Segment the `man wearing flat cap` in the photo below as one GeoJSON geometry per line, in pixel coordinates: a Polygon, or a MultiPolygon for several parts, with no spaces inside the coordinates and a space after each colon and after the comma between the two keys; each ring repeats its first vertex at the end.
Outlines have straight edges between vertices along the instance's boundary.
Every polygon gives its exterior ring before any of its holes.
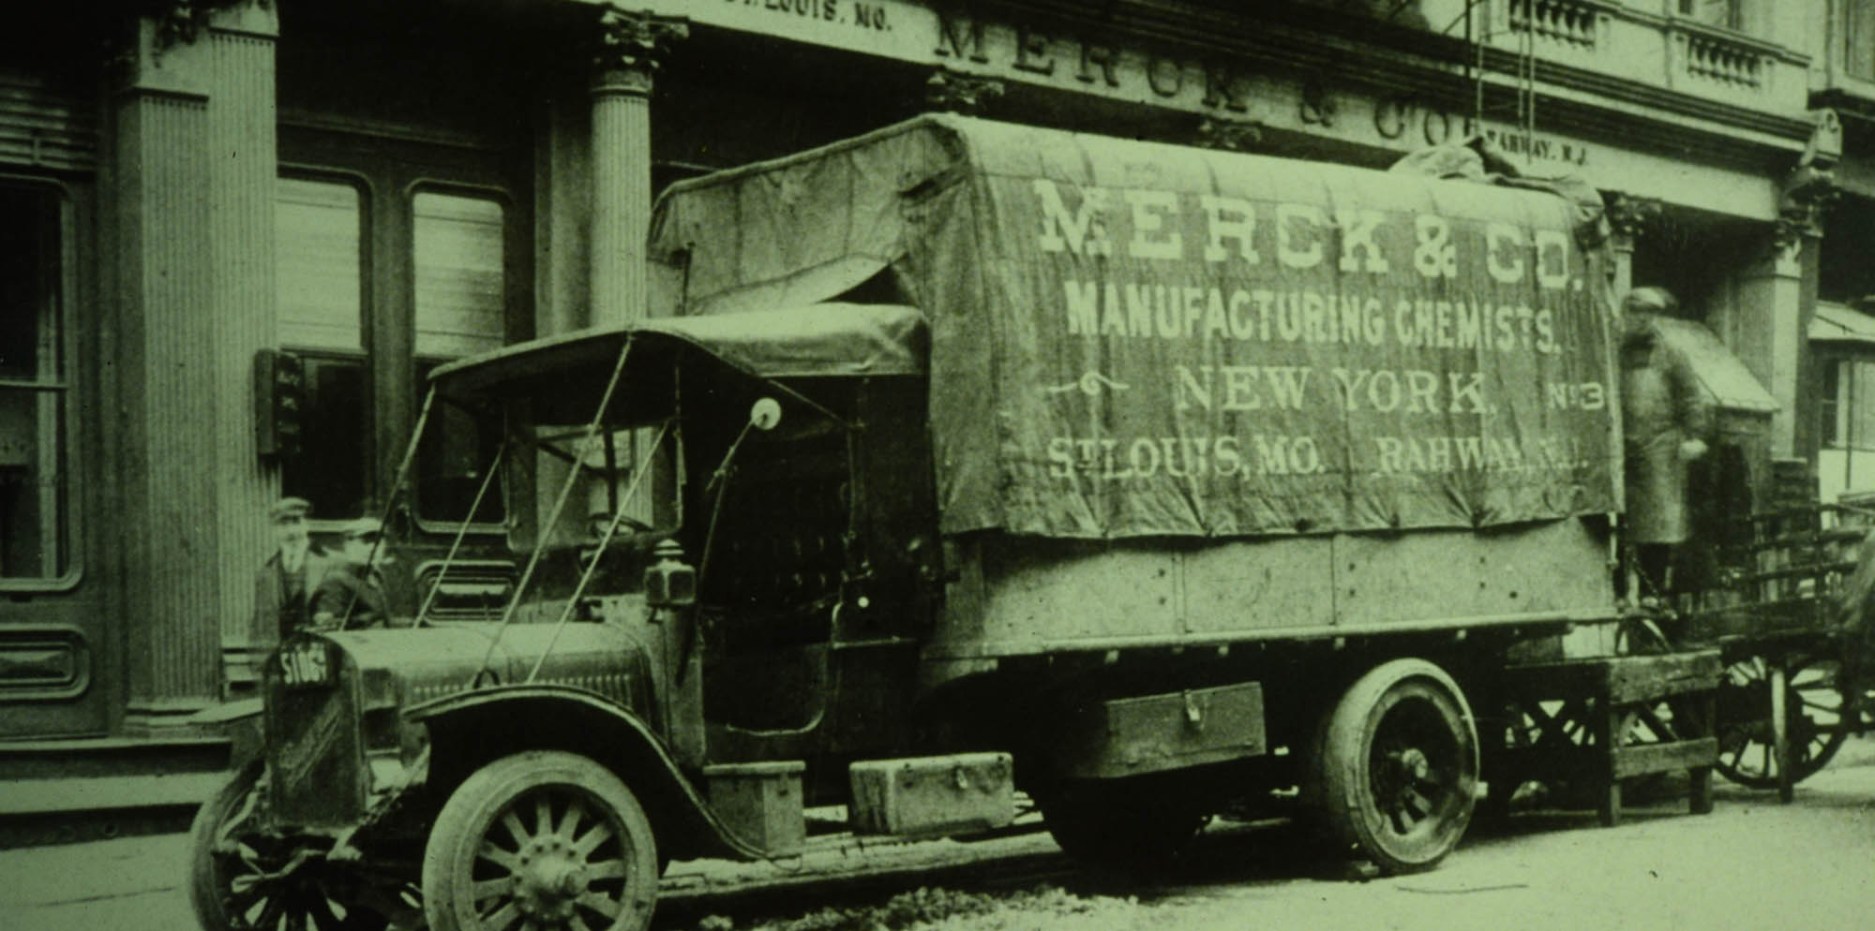
{"type": "Polygon", "coordinates": [[[383,529],[381,521],[365,516],[345,526],[338,561],[315,591],[309,607],[313,628],[322,630],[384,627],[391,613],[382,570],[388,561],[388,553],[382,541],[383,529]]]}
{"type": "Polygon", "coordinates": [[[1665,340],[1655,319],[1675,314],[1679,302],[1663,288],[1645,287],[1631,291],[1624,301],[1624,334],[1621,345],[1622,409],[1625,444],[1627,507],[1625,524],[1627,541],[1635,548],[1641,584],[1637,597],[1670,595],[1675,548],[1688,538],[1687,463],[1704,455],[1710,416],[1688,359],[1665,340]]]}
{"type": "Polygon", "coordinates": [[[307,624],[310,618],[308,609],[310,596],[319,586],[332,565],[331,558],[311,542],[308,532],[310,502],[298,497],[284,497],[269,507],[268,515],[275,537],[276,546],[257,574],[253,639],[256,646],[269,647],[307,624]]]}

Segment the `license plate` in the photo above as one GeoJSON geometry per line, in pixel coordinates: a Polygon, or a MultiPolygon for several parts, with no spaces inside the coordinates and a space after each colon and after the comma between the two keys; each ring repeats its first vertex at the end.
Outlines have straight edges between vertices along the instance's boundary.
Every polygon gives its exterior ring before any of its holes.
{"type": "Polygon", "coordinates": [[[302,640],[289,645],[281,651],[280,660],[283,683],[290,687],[303,687],[327,684],[332,678],[329,644],[319,640],[302,640]]]}

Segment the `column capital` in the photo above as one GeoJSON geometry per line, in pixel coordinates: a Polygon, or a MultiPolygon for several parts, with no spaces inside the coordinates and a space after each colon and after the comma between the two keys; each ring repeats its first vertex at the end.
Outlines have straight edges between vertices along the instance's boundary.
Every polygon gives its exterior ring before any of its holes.
{"type": "Polygon", "coordinates": [[[267,23],[253,28],[268,32],[274,0],[146,0],[141,5],[144,14],[155,23],[154,52],[158,56],[177,46],[194,44],[212,26],[220,27],[238,24],[249,11],[267,12],[267,23]]]}
{"type": "Polygon", "coordinates": [[[595,89],[645,95],[650,94],[656,72],[669,53],[672,44],[688,37],[689,28],[688,19],[659,16],[643,11],[630,11],[606,5],[597,19],[598,32],[593,60],[595,71],[595,89]]]}
{"type": "Polygon", "coordinates": [[[1660,218],[1663,203],[1657,198],[1642,197],[1618,191],[1605,192],[1605,213],[1617,248],[1632,248],[1634,243],[1660,218]]]}
{"type": "Polygon", "coordinates": [[[1773,242],[1780,251],[1795,253],[1801,250],[1804,239],[1822,235],[1824,213],[1842,196],[1835,179],[1833,170],[1805,158],[1781,183],[1779,195],[1779,214],[1774,223],[1773,242]]]}
{"type": "Polygon", "coordinates": [[[153,92],[206,98],[205,69],[210,54],[197,41],[204,31],[207,15],[202,8],[181,4],[165,4],[159,9],[152,3],[149,11],[126,18],[110,33],[105,48],[105,73],[113,91],[153,92]]]}
{"type": "Polygon", "coordinates": [[[1255,150],[1262,140],[1263,125],[1260,121],[1222,118],[1207,116],[1200,121],[1196,131],[1195,145],[1210,149],[1233,152],[1249,152],[1255,150]]]}
{"type": "Polygon", "coordinates": [[[924,106],[927,110],[954,113],[967,116],[982,116],[990,103],[1002,97],[1006,89],[1002,81],[965,74],[940,67],[925,82],[924,106]]]}

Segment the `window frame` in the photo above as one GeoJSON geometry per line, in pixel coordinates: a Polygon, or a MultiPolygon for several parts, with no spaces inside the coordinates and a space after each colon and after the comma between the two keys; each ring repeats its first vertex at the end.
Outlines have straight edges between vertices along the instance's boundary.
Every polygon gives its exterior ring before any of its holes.
{"type": "Polygon", "coordinates": [[[1696,6],[1703,2],[1712,2],[1712,0],[1675,0],[1670,6],[1671,14],[1674,18],[1711,29],[1743,36],[1755,36],[1754,10],[1752,0],[1718,0],[1726,6],[1725,22],[1713,22],[1703,17],[1695,10],[1686,10],[1681,8],[1688,5],[1696,6]]]}
{"type": "MultiPolygon", "coordinates": [[[[363,498],[370,517],[395,503],[416,537],[432,538],[458,528],[458,520],[420,518],[414,474],[408,492],[392,499],[390,483],[412,436],[426,396],[416,377],[420,363],[415,344],[415,194],[421,191],[467,193],[497,199],[504,209],[505,344],[528,337],[538,325],[535,288],[534,179],[533,149],[504,137],[429,134],[373,122],[304,113],[283,113],[280,129],[278,174],[305,177],[346,177],[365,194],[364,271],[366,386],[370,424],[360,424],[367,472],[363,498]]],[[[469,525],[476,539],[504,536],[509,516],[469,525]]],[[[313,523],[316,531],[332,528],[322,519],[313,523]]]]}
{"type": "MultiPolygon", "coordinates": [[[[517,291],[525,286],[517,267],[518,250],[532,246],[516,219],[518,209],[514,193],[498,185],[419,175],[403,185],[399,207],[407,216],[409,262],[403,285],[407,293],[406,333],[414,395],[420,420],[428,389],[414,380],[419,371],[467,356],[449,357],[422,354],[417,351],[416,196],[429,193],[493,200],[502,208],[502,291],[504,306],[502,347],[527,339],[530,327],[522,327],[517,317],[517,291]]],[[[421,448],[413,461],[409,495],[411,521],[421,532],[433,534],[452,533],[465,525],[469,534],[505,536],[513,502],[506,500],[499,478],[493,493],[501,497],[502,513],[501,520],[463,521],[425,516],[421,510],[420,473],[421,448]]]]}
{"type": "MultiPolygon", "coordinates": [[[[276,332],[275,344],[284,351],[306,358],[352,360],[361,367],[365,399],[360,432],[363,442],[359,453],[363,483],[359,498],[367,503],[377,498],[375,465],[379,458],[376,444],[378,413],[376,405],[369,402],[376,394],[376,379],[373,362],[378,308],[373,284],[375,269],[373,230],[376,222],[377,187],[368,173],[345,168],[279,160],[275,170],[275,178],[348,185],[358,195],[359,251],[359,349],[355,351],[288,343],[276,332]]],[[[334,533],[363,514],[322,514],[316,505],[308,526],[315,532],[334,533]]],[[[281,319],[276,305],[276,328],[281,319]]],[[[280,469],[283,483],[285,467],[283,463],[280,469]]]]}
{"type": "Polygon", "coordinates": [[[1840,64],[1836,70],[1842,77],[1865,84],[1875,85],[1875,51],[1866,52],[1868,59],[1866,72],[1856,70],[1856,41],[1859,37],[1869,43],[1875,43],[1875,0],[1838,0],[1833,6],[1835,15],[1828,31],[1840,64]],[[1856,26],[1858,22],[1864,23],[1871,35],[1859,36],[1856,26]]]}
{"type": "Polygon", "coordinates": [[[1825,411],[1833,412],[1837,426],[1828,442],[1821,439],[1831,433],[1830,424],[1825,423],[1819,437],[1819,448],[1849,452],[1875,452],[1875,404],[1866,412],[1858,412],[1856,395],[1864,378],[1875,380],[1875,354],[1851,352],[1831,356],[1825,363],[1833,373],[1835,384],[1834,398],[1822,398],[1819,404],[1819,419],[1825,411]],[[1867,436],[1855,428],[1869,425],[1867,436]]]}
{"type": "Polygon", "coordinates": [[[76,197],[70,185],[59,179],[0,170],[0,185],[41,190],[49,194],[58,225],[59,274],[55,278],[59,292],[52,316],[58,329],[57,345],[60,367],[55,387],[47,388],[43,376],[30,385],[9,386],[6,390],[20,390],[41,394],[49,391],[62,400],[57,418],[61,448],[58,454],[66,478],[58,518],[65,545],[65,564],[58,574],[27,577],[0,576],[0,592],[53,594],[74,591],[86,575],[85,521],[82,514],[87,488],[84,464],[83,426],[78,415],[84,380],[96,374],[81,371],[75,305],[80,302],[78,223],[79,213],[76,197]]]}

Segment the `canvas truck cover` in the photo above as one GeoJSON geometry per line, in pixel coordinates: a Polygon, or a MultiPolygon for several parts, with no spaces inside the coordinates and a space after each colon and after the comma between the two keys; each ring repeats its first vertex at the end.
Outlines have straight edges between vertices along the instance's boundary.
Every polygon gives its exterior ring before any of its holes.
{"type": "Polygon", "coordinates": [[[1075,134],[948,116],[929,116],[811,152],[678,184],[658,204],[651,253],[670,268],[677,314],[716,314],[831,300],[885,272],[931,324],[930,410],[944,532],[987,529],[1060,538],[1208,537],[1514,524],[1618,509],[1619,464],[1613,408],[1610,302],[1600,256],[1577,239],[1578,204],[1554,193],[1075,134]]]}

